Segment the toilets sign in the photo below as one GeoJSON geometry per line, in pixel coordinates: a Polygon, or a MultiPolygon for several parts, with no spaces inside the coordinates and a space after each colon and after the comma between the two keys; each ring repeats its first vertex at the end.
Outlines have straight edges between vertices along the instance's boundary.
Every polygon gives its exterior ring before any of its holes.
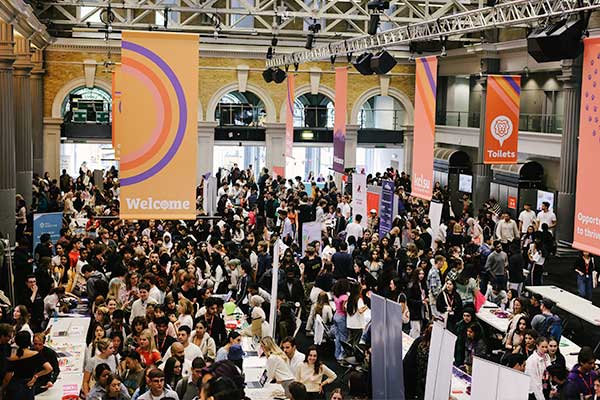
{"type": "Polygon", "coordinates": [[[486,113],[485,147],[484,152],[484,163],[489,164],[513,164],[517,162],[518,152],[518,133],[520,98],[520,76],[511,76],[489,75],[487,82],[486,113]]]}

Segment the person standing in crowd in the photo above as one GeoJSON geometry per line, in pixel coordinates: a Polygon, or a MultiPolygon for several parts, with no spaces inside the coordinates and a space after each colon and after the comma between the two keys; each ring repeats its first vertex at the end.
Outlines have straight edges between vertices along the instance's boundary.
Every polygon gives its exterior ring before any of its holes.
{"type": "Polygon", "coordinates": [[[145,393],[138,397],[138,400],[152,400],[172,398],[178,400],[178,396],[176,392],[166,387],[165,380],[165,375],[163,371],[157,368],[152,368],[148,374],[149,386],[149,390],[145,393]]]}
{"type": "Polygon", "coordinates": [[[17,348],[16,352],[8,358],[7,366],[2,385],[6,390],[6,399],[34,400],[34,388],[38,379],[46,375],[51,374],[53,370],[51,364],[47,361],[42,354],[36,351],[30,350],[31,344],[31,336],[29,332],[25,331],[20,331],[15,336],[15,344],[17,348]]]}
{"type": "Polygon", "coordinates": [[[307,353],[303,362],[298,367],[295,373],[296,381],[305,385],[309,400],[323,398],[324,391],[324,387],[332,383],[337,379],[337,375],[330,369],[322,363],[316,346],[312,345],[308,349],[307,353]]]}
{"type": "Polygon", "coordinates": [[[524,208],[521,212],[518,217],[519,225],[519,231],[521,232],[521,236],[527,232],[529,227],[532,226],[535,230],[536,224],[536,216],[535,212],[531,208],[531,204],[527,202],[524,204],[524,208]]]}
{"type": "Polygon", "coordinates": [[[595,368],[596,358],[592,349],[584,346],[580,351],[577,358],[578,362],[573,367],[567,377],[568,381],[565,389],[565,393],[568,399],[585,398],[591,397],[594,393],[593,383],[599,375],[595,368]]]}
{"type": "Polygon", "coordinates": [[[553,234],[555,228],[557,224],[557,219],[555,214],[550,208],[550,202],[544,201],[541,206],[541,209],[537,216],[537,222],[538,230],[541,231],[543,224],[547,224],[549,231],[553,234]]]}
{"type": "Polygon", "coordinates": [[[489,272],[492,277],[493,277],[495,285],[500,288],[506,288],[506,270],[508,266],[508,258],[507,254],[503,250],[503,244],[499,241],[494,242],[494,243],[494,250],[487,258],[485,266],[485,270],[489,272]]]}
{"type": "Polygon", "coordinates": [[[501,243],[504,250],[508,252],[508,246],[516,239],[520,239],[520,232],[518,228],[517,224],[510,216],[509,212],[504,212],[500,221],[496,225],[496,229],[495,233],[496,237],[501,243]]]}
{"type": "Polygon", "coordinates": [[[594,283],[594,279],[597,279],[598,272],[596,268],[594,257],[587,251],[582,251],[576,261],[574,267],[576,274],[578,292],[580,296],[591,301],[592,299],[592,288],[595,287],[594,283]]]}
{"type": "Polygon", "coordinates": [[[296,340],[292,337],[289,336],[284,338],[281,342],[281,347],[284,352],[286,356],[285,360],[291,372],[295,375],[300,365],[304,362],[306,358],[304,354],[297,350],[296,345],[296,340]]]}
{"type": "Polygon", "coordinates": [[[349,282],[345,279],[341,279],[336,282],[332,288],[333,297],[335,305],[335,313],[333,317],[334,325],[336,330],[335,339],[335,358],[339,361],[344,358],[344,352],[341,343],[346,341],[348,337],[346,306],[348,299],[349,282]]]}
{"type": "Polygon", "coordinates": [[[551,362],[549,355],[547,354],[548,350],[548,339],[542,336],[537,338],[536,342],[536,351],[531,354],[527,359],[525,372],[530,378],[530,385],[529,387],[530,399],[532,395],[535,400],[545,400],[544,392],[544,387],[548,385],[548,376],[547,369],[551,362]]]}

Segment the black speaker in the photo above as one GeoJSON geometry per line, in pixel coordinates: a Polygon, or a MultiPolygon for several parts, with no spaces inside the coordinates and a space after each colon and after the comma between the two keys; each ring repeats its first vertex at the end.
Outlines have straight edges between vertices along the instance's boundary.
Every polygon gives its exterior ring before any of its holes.
{"type": "Polygon", "coordinates": [[[559,61],[565,59],[571,59],[575,58],[581,54],[583,50],[582,34],[586,24],[581,20],[576,20],[568,21],[562,20],[544,28],[533,31],[527,38],[528,53],[538,62],[542,62],[559,61]]]}
{"type": "Polygon", "coordinates": [[[266,83],[269,83],[273,81],[273,76],[272,69],[268,68],[264,70],[262,74],[263,78],[266,83]]]}
{"type": "Polygon", "coordinates": [[[361,73],[363,75],[371,75],[373,74],[373,70],[371,68],[371,59],[373,55],[370,53],[363,53],[363,54],[359,56],[353,64],[353,65],[357,71],[361,73]]]}
{"type": "Polygon", "coordinates": [[[423,53],[436,53],[441,52],[443,47],[444,47],[442,42],[438,40],[430,40],[428,41],[414,41],[409,43],[409,51],[412,53],[422,54],[423,53]]]}
{"type": "Polygon", "coordinates": [[[372,57],[370,61],[370,67],[373,72],[379,75],[385,74],[391,70],[398,63],[395,59],[391,54],[384,50],[377,54],[372,57]]]}
{"type": "Polygon", "coordinates": [[[277,68],[273,70],[273,81],[278,84],[283,82],[286,78],[286,72],[280,68],[277,68]]]}

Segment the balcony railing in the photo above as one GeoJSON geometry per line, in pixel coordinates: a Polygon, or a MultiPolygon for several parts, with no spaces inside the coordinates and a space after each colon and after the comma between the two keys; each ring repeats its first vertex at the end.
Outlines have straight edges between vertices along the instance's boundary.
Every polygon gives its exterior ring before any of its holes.
{"type": "Polygon", "coordinates": [[[215,118],[221,126],[235,125],[236,126],[243,126],[258,127],[263,126],[266,119],[266,114],[263,108],[254,106],[250,104],[219,103],[215,114],[215,118]]]}
{"type": "Polygon", "coordinates": [[[372,109],[368,110],[362,109],[358,117],[359,124],[361,129],[374,129],[397,130],[401,130],[404,123],[405,114],[403,110],[372,109]]]}
{"type": "MultiPolygon", "coordinates": [[[[519,119],[519,130],[524,131],[545,133],[558,134],[562,134],[563,124],[563,116],[558,114],[520,114],[519,119]]],[[[437,113],[436,124],[449,126],[479,128],[480,124],[480,113],[476,112],[471,113],[469,112],[447,111],[444,113],[437,113]]]]}

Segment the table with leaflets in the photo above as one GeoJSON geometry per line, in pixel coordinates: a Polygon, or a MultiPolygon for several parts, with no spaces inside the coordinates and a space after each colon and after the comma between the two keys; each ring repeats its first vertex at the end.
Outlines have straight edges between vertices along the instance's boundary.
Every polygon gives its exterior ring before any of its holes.
{"type": "Polygon", "coordinates": [[[83,373],[85,357],[86,339],[87,330],[90,323],[90,318],[76,315],[51,319],[50,324],[50,331],[47,337],[47,346],[56,351],[61,372],[53,387],[42,393],[36,396],[36,400],[59,400],[65,398],[77,398],[79,394],[83,378],[83,373]]]}

